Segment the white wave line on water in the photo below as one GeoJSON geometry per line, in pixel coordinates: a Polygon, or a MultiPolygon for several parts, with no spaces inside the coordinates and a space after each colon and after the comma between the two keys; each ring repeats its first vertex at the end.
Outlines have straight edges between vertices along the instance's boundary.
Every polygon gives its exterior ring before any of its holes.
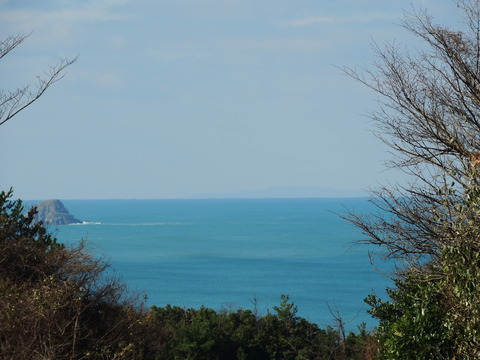
{"type": "Polygon", "coordinates": [[[101,222],[94,222],[84,221],[81,223],[73,223],[68,225],[72,225],[75,226],[90,225],[103,225],[103,223],[101,222]]]}
{"type": "Polygon", "coordinates": [[[97,222],[93,222],[83,221],[82,223],[78,223],[68,224],[76,226],[93,225],[115,226],[176,226],[189,225],[192,223],[172,222],[161,222],[139,223],[111,223],[97,222]]]}
{"type": "Polygon", "coordinates": [[[176,226],[189,225],[189,223],[175,222],[151,222],[149,223],[102,223],[102,225],[113,226],[173,226],[171,225],[176,226]]]}

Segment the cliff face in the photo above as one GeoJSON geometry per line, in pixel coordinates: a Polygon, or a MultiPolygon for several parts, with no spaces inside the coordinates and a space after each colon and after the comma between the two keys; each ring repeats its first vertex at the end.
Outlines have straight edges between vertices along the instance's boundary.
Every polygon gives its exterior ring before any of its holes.
{"type": "Polygon", "coordinates": [[[82,221],[75,218],[68,211],[62,203],[58,200],[46,200],[36,205],[37,211],[36,220],[41,221],[46,224],[59,225],[66,225],[76,223],[82,223],[82,221]]]}

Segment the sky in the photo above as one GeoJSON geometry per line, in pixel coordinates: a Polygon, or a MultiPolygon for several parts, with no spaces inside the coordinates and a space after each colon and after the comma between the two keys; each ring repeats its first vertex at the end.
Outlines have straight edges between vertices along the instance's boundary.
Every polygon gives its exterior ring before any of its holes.
{"type": "Polygon", "coordinates": [[[360,190],[398,179],[398,173],[385,170],[384,162],[388,157],[386,146],[371,133],[375,126],[366,115],[376,107],[375,94],[340,71],[341,66],[356,67],[376,61],[371,44],[396,41],[405,46],[414,46],[415,42],[399,25],[403,12],[413,6],[427,8],[440,24],[457,18],[457,8],[452,0],[73,0],[0,0],[0,32],[4,38],[13,34],[32,34],[21,45],[0,61],[0,77],[3,91],[35,83],[37,77],[64,58],[79,58],[67,70],[64,78],[49,89],[42,98],[0,128],[0,186],[3,191],[13,186],[15,197],[26,199],[49,199],[183,198],[205,193],[224,193],[265,189],[273,187],[326,188],[341,190],[360,190]]]}

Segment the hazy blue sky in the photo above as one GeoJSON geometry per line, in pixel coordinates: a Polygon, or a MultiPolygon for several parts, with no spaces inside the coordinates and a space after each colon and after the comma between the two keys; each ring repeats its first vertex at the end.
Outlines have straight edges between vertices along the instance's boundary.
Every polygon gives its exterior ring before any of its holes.
{"type": "Polygon", "coordinates": [[[384,172],[385,147],[371,134],[372,126],[365,114],[375,107],[373,94],[342,73],[336,66],[370,64],[374,59],[370,46],[372,39],[380,43],[393,40],[412,45],[410,37],[398,25],[403,9],[409,9],[411,5],[427,7],[440,23],[457,17],[457,9],[452,0],[82,0],[0,0],[0,31],[3,37],[17,33],[33,33],[22,45],[0,62],[0,75],[3,90],[25,85],[61,58],[79,56],[78,61],[69,68],[65,78],[48,91],[41,100],[0,128],[0,185],[3,189],[13,186],[17,197],[28,199],[161,198],[184,197],[202,193],[254,190],[278,186],[323,187],[342,189],[364,189],[394,176],[384,172]]]}

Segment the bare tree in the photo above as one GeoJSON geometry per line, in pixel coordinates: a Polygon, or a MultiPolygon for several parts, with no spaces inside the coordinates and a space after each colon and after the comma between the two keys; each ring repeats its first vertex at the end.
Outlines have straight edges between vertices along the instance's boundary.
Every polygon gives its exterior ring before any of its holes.
{"type": "MultiPolygon", "coordinates": [[[[52,67],[41,76],[37,76],[37,81],[34,86],[28,85],[23,86],[11,91],[0,90],[0,125],[4,124],[24,109],[29,106],[43,95],[48,88],[63,77],[65,68],[75,62],[76,58],[72,60],[66,59],[61,59],[58,64],[52,67]]],[[[30,35],[13,35],[0,42],[0,60],[8,54],[24,41],[30,35]]]]}
{"type": "Polygon", "coordinates": [[[372,68],[344,69],[346,73],[366,85],[378,95],[378,109],[370,114],[378,126],[378,136],[391,148],[394,158],[388,165],[402,170],[410,176],[411,182],[405,185],[387,186],[373,190],[373,201],[380,210],[379,215],[367,218],[354,213],[348,218],[361,228],[368,237],[368,242],[385,247],[387,258],[401,259],[413,266],[420,265],[420,259],[436,257],[443,245],[449,244],[454,236],[453,228],[445,225],[454,223],[458,217],[457,205],[464,202],[479,186],[478,168],[480,160],[480,8],[478,0],[472,1],[462,0],[457,2],[465,16],[466,31],[455,31],[435,23],[426,11],[414,11],[405,17],[402,27],[425,42],[426,49],[411,54],[402,52],[397,44],[373,47],[379,59],[372,68]]]}

